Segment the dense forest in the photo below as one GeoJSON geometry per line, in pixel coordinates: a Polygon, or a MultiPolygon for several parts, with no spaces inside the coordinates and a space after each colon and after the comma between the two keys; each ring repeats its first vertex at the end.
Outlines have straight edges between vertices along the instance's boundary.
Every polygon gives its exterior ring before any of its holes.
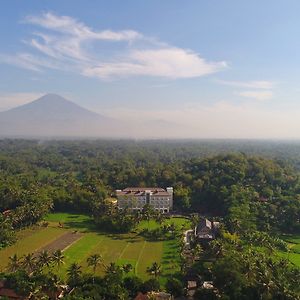
{"type": "Polygon", "coordinates": [[[13,210],[19,217],[14,219],[14,227],[20,227],[36,221],[50,208],[59,211],[71,211],[90,212],[98,202],[114,194],[114,190],[132,186],[173,186],[175,191],[175,209],[181,212],[196,212],[204,215],[225,216],[232,226],[251,226],[262,230],[277,229],[288,232],[296,230],[299,224],[299,177],[297,169],[298,163],[297,151],[300,144],[287,144],[284,157],[282,144],[278,149],[270,143],[250,142],[241,145],[236,142],[229,143],[213,142],[170,142],[147,141],[143,142],[127,141],[63,141],[51,142],[2,140],[0,144],[0,211],[13,210]],[[239,151],[247,149],[249,153],[239,151]],[[235,220],[241,220],[240,224],[235,220]]]}
{"type": "MultiPolygon", "coordinates": [[[[264,247],[267,243],[275,247],[287,247],[277,236],[283,234],[300,232],[300,144],[295,142],[229,141],[113,141],[106,140],[92,141],[57,141],[1,140],[0,145],[0,213],[0,248],[14,242],[14,231],[40,221],[49,210],[84,213],[94,216],[97,223],[105,213],[105,223],[113,216],[106,213],[105,199],[115,196],[115,190],[131,186],[157,186],[161,187],[174,186],[174,212],[187,215],[205,216],[222,222],[221,246],[216,244],[209,249],[202,249],[202,252],[218,258],[208,270],[199,262],[194,265],[197,271],[207,275],[208,279],[213,276],[217,286],[223,294],[223,299],[243,299],[257,299],[259,291],[264,294],[264,279],[257,273],[244,275],[248,264],[260,265],[260,269],[272,274],[272,268],[278,272],[268,279],[288,290],[291,296],[283,297],[285,293],[276,288],[273,294],[268,290],[266,299],[294,299],[299,291],[297,283],[300,273],[286,262],[270,261],[255,248],[248,248],[248,244],[257,247],[264,247]],[[230,276],[239,290],[226,287],[226,276],[230,276]],[[251,281],[246,277],[251,275],[251,281]]],[[[125,220],[120,226],[125,229],[130,219],[118,214],[117,221],[125,220]]],[[[94,285],[90,278],[83,282],[81,295],[84,299],[84,286],[94,285]]],[[[175,280],[169,282],[171,290],[181,285],[175,280]]],[[[199,295],[199,299],[215,299],[216,295],[199,295]]],[[[120,274],[118,281],[119,288],[124,287],[120,274]]],[[[108,275],[99,281],[112,280],[108,275]]],[[[126,288],[120,292],[127,294],[126,288]]]]}

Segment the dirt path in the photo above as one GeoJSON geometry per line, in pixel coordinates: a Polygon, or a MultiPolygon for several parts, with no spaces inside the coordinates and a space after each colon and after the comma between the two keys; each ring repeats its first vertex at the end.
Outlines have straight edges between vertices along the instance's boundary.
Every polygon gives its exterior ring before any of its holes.
{"type": "Polygon", "coordinates": [[[49,253],[53,253],[56,250],[62,250],[62,251],[69,247],[72,244],[83,236],[83,235],[84,234],[80,233],[67,232],[54,241],[48,244],[37,250],[37,253],[39,253],[45,250],[49,252],[49,253]]]}

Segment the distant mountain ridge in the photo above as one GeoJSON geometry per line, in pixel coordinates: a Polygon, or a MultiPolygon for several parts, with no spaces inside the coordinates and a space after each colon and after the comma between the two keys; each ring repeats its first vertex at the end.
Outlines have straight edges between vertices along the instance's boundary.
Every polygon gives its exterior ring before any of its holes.
{"type": "Polygon", "coordinates": [[[58,117],[60,115],[64,117],[69,115],[71,117],[84,115],[96,118],[101,116],[80,106],[58,95],[54,94],[47,94],[38,99],[26,104],[16,107],[4,112],[7,115],[13,116],[21,113],[23,117],[27,115],[28,116],[32,116],[32,112],[35,117],[39,117],[45,114],[58,117]]]}
{"type": "Polygon", "coordinates": [[[0,135],[5,136],[87,136],[114,136],[119,133],[122,136],[121,123],[115,120],[88,110],[56,94],[47,94],[36,100],[27,104],[22,105],[4,112],[0,112],[0,135]]]}
{"type": "Polygon", "coordinates": [[[134,120],[123,121],[98,114],[82,107],[56,94],[47,94],[31,102],[0,113],[0,137],[13,137],[30,138],[34,137],[41,138],[89,137],[118,138],[171,138],[180,134],[185,136],[180,125],[170,122],[158,119],[133,121],[134,120]]]}

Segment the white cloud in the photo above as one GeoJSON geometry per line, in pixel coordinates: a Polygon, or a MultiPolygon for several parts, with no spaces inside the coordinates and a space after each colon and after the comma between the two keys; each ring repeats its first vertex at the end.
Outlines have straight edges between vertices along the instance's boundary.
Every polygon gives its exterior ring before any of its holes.
{"type": "Polygon", "coordinates": [[[273,97],[273,93],[272,91],[250,90],[248,91],[236,92],[236,94],[243,97],[250,98],[260,101],[269,100],[273,97]]]}
{"type": "Polygon", "coordinates": [[[0,93],[0,111],[8,110],[8,109],[22,105],[33,101],[33,100],[37,99],[45,94],[46,93],[42,93],[33,92],[29,93],[0,93]]]}
{"type": "Polygon", "coordinates": [[[234,94],[242,97],[254,99],[259,101],[270,100],[273,96],[273,91],[272,91],[275,86],[275,82],[265,80],[261,81],[235,81],[217,80],[217,82],[221,84],[239,88],[246,88],[249,90],[239,91],[235,92],[234,94]]]}
{"type": "Polygon", "coordinates": [[[61,70],[61,69],[68,70],[68,66],[62,62],[58,60],[53,59],[42,56],[38,56],[28,53],[19,53],[15,55],[3,54],[0,53],[0,63],[3,63],[13,65],[22,68],[38,72],[40,72],[45,68],[61,70]]]}
{"type": "Polygon", "coordinates": [[[128,76],[132,75],[157,76],[176,79],[177,78],[185,78],[202,76],[220,71],[221,70],[226,67],[226,62],[212,63],[206,61],[195,53],[194,52],[178,48],[169,48],[149,50],[138,50],[132,51],[126,59],[126,60],[119,62],[107,63],[93,67],[89,67],[84,70],[84,74],[88,76],[94,76],[102,78],[107,78],[117,76],[128,76]]]}
{"type": "Polygon", "coordinates": [[[28,16],[25,18],[25,22],[37,25],[42,27],[48,29],[55,31],[62,34],[67,34],[72,35],[80,39],[94,39],[116,41],[120,41],[124,40],[128,41],[143,37],[142,35],[136,31],[130,30],[114,31],[110,30],[98,31],[94,31],[83,23],[78,21],[72,17],[66,16],[59,16],[49,12],[38,16],[28,16]]]}
{"type": "Polygon", "coordinates": [[[28,16],[24,21],[38,27],[39,32],[33,32],[33,38],[25,42],[33,51],[12,56],[4,55],[0,56],[0,62],[14,65],[36,71],[46,68],[53,68],[75,72],[83,75],[102,79],[135,76],[149,76],[166,77],[171,79],[180,78],[189,78],[202,76],[217,72],[227,67],[225,62],[209,62],[194,51],[187,49],[178,48],[144,35],[134,30],[123,30],[117,31],[107,30],[97,31],[92,29],[83,23],[69,16],[59,16],[49,12],[36,16],[28,16]],[[113,47],[114,51],[108,51],[111,42],[118,45],[113,47]]]}
{"type": "Polygon", "coordinates": [[[225,85],[236,87],[244,88],[263,89],[271,89],[275,86],[274,82],[270,81],[265,81],[267,80],[261,81],[231,81],[221,80],[217,80],[218,83],[225,85]]]}
{"type": "MultiPolygon", "coordinates": [[[[27,61],[23,54],[18,54],[14,55],[2,54],[0,52],[0,63],[3,63],[12,65],[26,69],[34,71],[40,71],[40,68],[35,64],[30,63],[32,62],[27,61]]],[[[27,55],[28,57],[28,54],[27,55]]]]}

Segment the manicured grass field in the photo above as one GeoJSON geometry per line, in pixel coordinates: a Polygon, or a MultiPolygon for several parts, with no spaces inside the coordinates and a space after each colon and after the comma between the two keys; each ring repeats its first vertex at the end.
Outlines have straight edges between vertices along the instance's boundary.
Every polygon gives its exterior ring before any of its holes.
{"type": "MultiPolygon", "coordinates": [[[[180,228],[183,227],[187,229],[191,228],[189,226],[190,223],[188,219],[176,217],[172,217],[174,218],[167,219],[162,223],[167,224],[169,224],[174,223],[176,227],[180,228]]],[[[158,228],[160,226],[155,220],[152,220],[148,221],[141,221],[138,227],[139,230],[145,229],[149,229],[150,230],[158,228]]]]}
{"type": "MultiPolygon", "coordinates": [[[[82,265],[82,271],[92,272],[87,265],[86,260],[89,255],[97,253],[102,256],[104,265],[114,262],[118,265],[130,263],[134,267],[131,273],[137,275],[144,279],[150,278],[146,271],[153,262],[161,263],[162,269],[161,283],[164,283],[171,274],[179,270],[179,264],[180,260],[179,251],[179,240],[155,241],[146,241],[143,237],[137,234],[144,228],[153,229],[160,226],[153,220],[141,222],[135,232],[127,234],[111,234],[99,233],[93,225],[92,219],[87,216],[78,214],[58,213],[54,213],[47,216],[46,221],[49,222],[49,227],[45,228],[39,227],[24,230],[19,233],[19,239],[17,243],[12,246],[0,251],[0,268],[4,269],[7,265],[9,257],[16,253],[21,256],[30,252],[36,251],[40,248],[52,242],[66,232],[75,230],[83,232],[82,236],[64,250],[65,262],[59,271],[60,275],[64,277],[69,266],[75,262],[82,265]],[[63,228],[59,228],[59,223],[63,224],[63,228]]],[[[189,220],[182,218],[172,218],[165,221],[165,223],[174,223],[179,230],[183,229],[183,227],[189,227],[189,220]]],[[[105,266],[101,266],[97,272],[98,274],[102,274],[105,266]]]]}
{"type": "Polygon", "coordinates": [[[95,230],[95,229],[92,218],[86,215],[79,214],[61,213],[53,213],[48,215],[45,219],[48,223],[49,222],[50,226],[52,225],[57,226],[59,222],[66,228],[69,228],[74,230],[85,231],[90,231],[95,230]]]}
{"type": "Polygon", "coordinates": [[[66,232],[66,229],[54,228],[50,227],[46,228],[40,227],[35,227],[33,228],[25,229],[18,234],[18,240],[15,244],[4,249],[0,251],[0,269],[1,271],[6,268],[9,261],[9,257],[16,254],[20,257],[23,255],[36,251],[37,251],[42,247],[50,243],[55,240],[66,232]]]}

